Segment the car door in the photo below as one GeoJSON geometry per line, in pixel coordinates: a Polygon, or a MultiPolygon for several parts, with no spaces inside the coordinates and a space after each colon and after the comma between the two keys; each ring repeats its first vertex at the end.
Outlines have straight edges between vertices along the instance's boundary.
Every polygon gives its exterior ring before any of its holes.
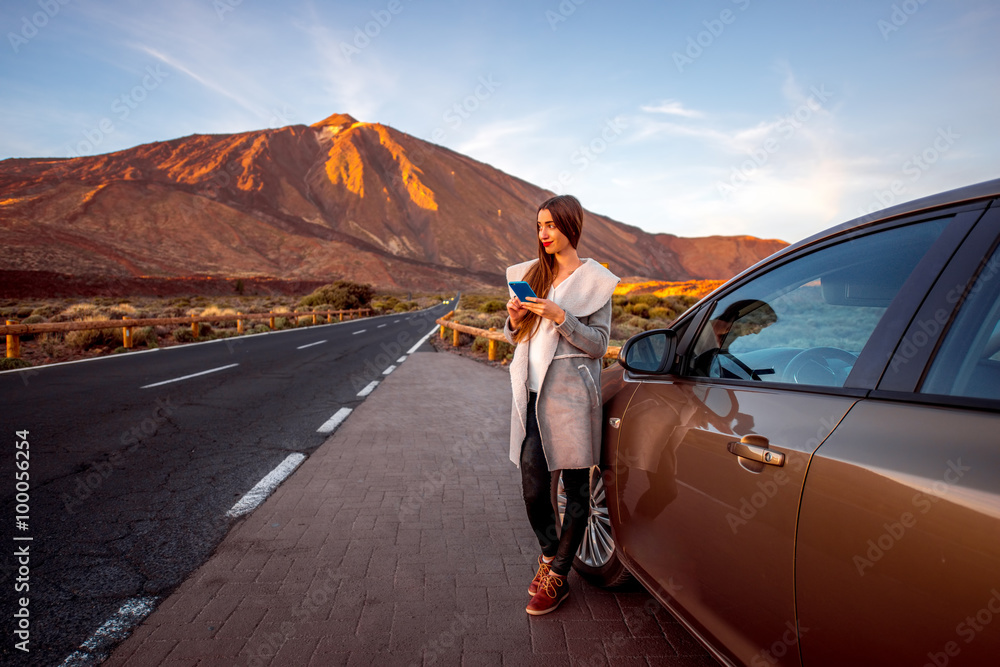
{"type": "Polygon", "coordinates": [[[883,227],[865,229],[817,243],[748,275],[703,305],[683,322],[678,363],[671,375],[626,375],[641,382],[622,415],[614,460],[616,541],[628,566],[650,590],[731,661],[755,665],[799,665],[798,627],[794,591],[795,537],[799,503],[811,455],[874,384],[869,365],[885,365],[885,336],[898,341],[900,312],[913,311],[973,221],[940,214],[883,227]]]}
{"type": "Polygon", "coordinates": [[[855,406],[818,450],[811,465],[802,500],[797,551],[796,586],[805,665],[996,665],[1000,654],[1000,312],[1000,210],[988,211],[948,266],[902,336],[875,392],[855,406]]]}

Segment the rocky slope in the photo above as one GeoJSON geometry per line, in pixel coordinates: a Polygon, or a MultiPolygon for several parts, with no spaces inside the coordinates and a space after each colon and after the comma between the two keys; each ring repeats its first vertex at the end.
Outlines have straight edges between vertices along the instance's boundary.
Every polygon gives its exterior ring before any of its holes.
{"type": "MultiPolygon", "coordinates": [[[[507,265],[535,256],[534,208],[551,193],[480,162],[377,123],[363,123],[339,113],[311,126],[302,125],[229,135],[195,135],[103,155],[62,159],[11,159],[0,162],[0,241],[7,271],[45,271],[80,276],[262,276],[293,280],[351,279],[385,288],[428,289],[496,287],[507,265]]],[[[607,262],[615,273],[669,280],[726,278],[785,244],[751,237],[715,237],[688,239],[652,233],[588,212],[580,253],[607,262]]]]}

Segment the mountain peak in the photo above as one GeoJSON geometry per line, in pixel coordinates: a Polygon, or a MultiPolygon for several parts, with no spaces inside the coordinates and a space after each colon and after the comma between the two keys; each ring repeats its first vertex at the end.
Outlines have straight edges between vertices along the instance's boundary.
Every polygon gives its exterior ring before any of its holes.
{"type": "Polygon", "coordinates": [[[348,114],[334,114],[318,122],[313,124],[310,127],[317,129],[325,128],[327,127],[339,130],[358,122],[357,120],[348,114]]]}

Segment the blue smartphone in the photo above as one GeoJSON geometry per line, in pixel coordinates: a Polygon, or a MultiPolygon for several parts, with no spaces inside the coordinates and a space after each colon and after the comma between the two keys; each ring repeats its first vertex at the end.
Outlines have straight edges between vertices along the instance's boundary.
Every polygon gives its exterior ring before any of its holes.
{"type": "Polygon", "coordinates": [[[530,286],[526,281],[510,281],[509,285],[519,300],[526,301],[527,297],[537,297],[530,286]]]}

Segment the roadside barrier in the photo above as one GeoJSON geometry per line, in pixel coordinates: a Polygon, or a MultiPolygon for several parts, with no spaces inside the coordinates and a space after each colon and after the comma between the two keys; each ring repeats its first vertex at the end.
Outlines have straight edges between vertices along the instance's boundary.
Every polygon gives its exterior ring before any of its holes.
{"type": "MultiPolygon", "coordinates": [[[[452,329],[452,346],[459,347],[459,333],[465,333],[488,340],[488,359],[496,362],[497,342],[508,342],[504,334],[492,327],[487,330],[451,321],[456,311],[451,311],[435,321],[440,327],[440,336],[443,340],[446,336],[445,329],[452,329]]],[[[617,359],[620,346],[610,346],[604,357],[606,359],[617,359]]]]}
{"type": "Polygon", "coordinates": [[[123,316],[122,320],[100,320],[52,323],[20,324],[12,320],[6,320],[6,326],[0,326],[0,335],[6,335],[6,358],[20,358],[20,336],[27,334],[121,328],[123,333],[123,347],[132,349],[132,331],[134,327],[180,324],[189,324],[195,337],[199,337],[200,323],[211,322],[237,321],[237,334],[244,333],[244,320],[268,320],[270,329],[275,330],[275,317],[295,318],[312,316],[312,324],[318,324],[318,318],[324,316],[327,323],[332,323],[334,314],[339,316],[339,321],[360,317],[370,314],[372,309],[357,309],[296,312],[240,313],[234,315],[195,316],[168,318],[154,318],[132,319],[123,316]]]}

